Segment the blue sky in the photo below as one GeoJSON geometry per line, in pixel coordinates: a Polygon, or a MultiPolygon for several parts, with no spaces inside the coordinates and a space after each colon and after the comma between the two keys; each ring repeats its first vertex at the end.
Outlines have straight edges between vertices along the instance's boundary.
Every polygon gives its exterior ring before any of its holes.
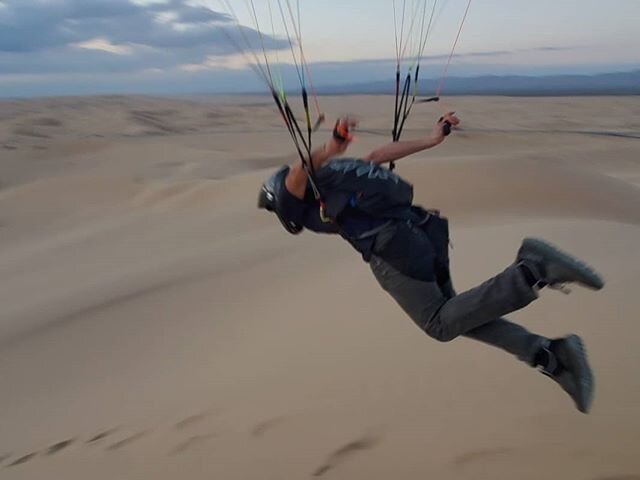
{"type": "MultiPolygon", "coordinates": [[[[228,39],[227,34],[237,36],[238,28],[230,19],[228,6],[217,0],[0,0],[0,96],[15,96],[99,93],[188,93],[261,89],[261,84],[228,39]]],[[[592,73],[640,68],[639,0],[473,0],[451,67],[451,75],[506,74],[592,73]]],[[[300,0],[301,26],[306,56],[317,84],[352,83],[393,77],[395,50],[393,0],[300,0]]],[[[427,76],[437,77],[443,69],[468,0],[437,0],[434,26],[425,51],[424,70],[427,76]]],[[[295,79],[291,55],[276,0],[254,0],[270,62],[286,64],[281,69],[286,84],[295,79]]],[[[239,17],[245,36],[257,47],[259,38],[245,0],[229,0],[229,4],[239,17]]],[[[406,13],[405,30],[407,34],[414,12],[419,12],[411,38],[418,38],[423,0],[395,0],[398,25],[404,4],[406,13]]],[[[428,15],[435,0],[427,0],[428,15]]],[[[416,51],[409,43],[407,54],[416,51]]],[[[297,0],[290,0],[295,11],[297,0]]]]}

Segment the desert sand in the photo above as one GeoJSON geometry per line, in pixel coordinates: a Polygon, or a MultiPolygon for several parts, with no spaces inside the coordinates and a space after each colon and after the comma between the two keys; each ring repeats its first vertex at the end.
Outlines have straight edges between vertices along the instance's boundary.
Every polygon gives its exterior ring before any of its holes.
{"type": "MultiPolygon", "coordinates": [[[[0,102],[0,476],[6,480],[271,479],[535,479],[640,480],[640,347],[640,98],[449,98],[446,105],[417,105],[404,136],[408,139],[427,132],[444,107],[456,110],[464,123],[443,145],[400,162],[396,171],[414,184],[418,204],[444,211],[452,225],[452,273],[459,292],[473,286],[511,263],[523,236],[541,236],[591,263],[608,282],[600,293],[575,287],[570,295],[544,290],[539,300],[510,318],[550,337],[575,332],[584,338],[596,378],[596,396],[591,414],[584,416],[552,381],[502,352],[464,338],[440,345],[419,330],[377,284],[361,257],[339,238],[306,234],[290,237],[272,216],[255,208],[259,184],[278,164],[295,161],[294,149],[273,106],[264,97],[203,98],[89,97],[0,102]]],[[[319,99],[329,119],[350,111],[362,117],[351,153],[358,156],[389,139],[393,98],[352,96],[319,99]]],[[[317,144],[330,134],[327,124],[314,136],[317,144]]]]}

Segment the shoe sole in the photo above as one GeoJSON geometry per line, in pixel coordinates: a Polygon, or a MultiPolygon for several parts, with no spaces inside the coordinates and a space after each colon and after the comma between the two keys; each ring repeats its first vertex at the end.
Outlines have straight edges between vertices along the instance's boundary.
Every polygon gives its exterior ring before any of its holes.
{"type": "Polygon", "coordinates": [[[580,392],[580,402],[576,402],[578,409],[583,413],[587,414],[593,401],[594,381],[593,374],[587,362],[586,353],[583,343],[580,337],[576,335],[569,335],[565,340],[567,347],[571,352],[569,369],[576,373],[577,377],[581,379],[581,384],[577,386],[580,392]]]}
{"type": "Polygon", "coordinates": [[[554,246],[542,240],[531,238],[527,238],[523,241],[522,250],[554,261],[561,264],[565,268],[573,273],[576,279],[575,281],[586,287],[596,290],[602,289],[604,285],[604,281],[592,268],[554,246]]]}

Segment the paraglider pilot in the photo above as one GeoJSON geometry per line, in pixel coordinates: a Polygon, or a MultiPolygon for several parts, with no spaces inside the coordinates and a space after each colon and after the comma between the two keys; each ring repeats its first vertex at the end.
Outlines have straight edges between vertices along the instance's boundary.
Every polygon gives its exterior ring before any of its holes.
{"type": "Polygon", "coordinates": [[[450,112],[439,119],[429,134],[415,140],[394,142],[381,146],[362,158],[351,158],[343,155],[349,146],[355,121],[349,117],[339,120],[331,136],[324,146],[313,151],[307,168],[301,163],[282,167],[261,186],[258,206],[274,213],[289,233],[296,234],[305,229],[318,233],[340,235],[352,245],[369,265],[376,279],[421,330],[438,341],[449,342],[461,336],[477,340],[504,350],[551,378],[570,395],[579,411],[585,413],[589,411],[593,397],[594,381],[581,338],[575,334],[553,339],[534,333],[502,317],[528,305],[539,297],[542,288],[562,289],[568,282],[598,291],[604,284],[600,276],[582,262],[541,239],[525,238],[516,254],[513,262],[496,275],[470,290],[457,294],[452,285],[449,268],[449,235],[448,220],[437,212],[413,204],[413,186],[384,165],[441,144],[459,123],[459,118],[450,112]],[[312,182],[322,194],[322,206],[311,189],[312,182]]]}

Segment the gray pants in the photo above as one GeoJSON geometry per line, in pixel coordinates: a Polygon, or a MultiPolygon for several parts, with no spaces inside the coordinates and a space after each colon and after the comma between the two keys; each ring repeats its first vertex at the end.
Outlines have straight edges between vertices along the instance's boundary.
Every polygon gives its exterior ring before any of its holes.
{"type": "Polygon", "coordinates": [[[388,292],[419,327],[429,335],[439,341],[450,341],[461,335],[483,342],[509,352],[528,364],[533,365],[535,355],[546,339],[530,332],[521,326],[505,320],[502,316],[522,308],[537,298],[537,294],[527,283],[520,269],[514,265],[476,287],[457,295],[449,281],[444,285],[440,285],[435,281],[421,281],[404,275],[375,254],[371,259],[370,266],[376,278],[384,290],[388,292]]]}

